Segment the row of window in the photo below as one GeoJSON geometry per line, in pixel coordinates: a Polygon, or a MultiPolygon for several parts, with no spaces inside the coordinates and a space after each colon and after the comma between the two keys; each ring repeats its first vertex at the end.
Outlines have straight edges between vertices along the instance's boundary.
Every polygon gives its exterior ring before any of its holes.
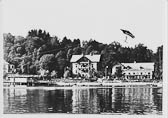
{"type": "MultiPolygon", "coordinates": [[[[125,67],[124,65],[123,69],[131,69],[133,68],[129,66],[125,67]]],[[[140,66],[139,69],[144,69],[144,67],[140,66]]]]}
{"type": "MultiPolygon", "coordinates": [[[[87,64],[80,64],[81,67],[87,67],[89,65],[87,64]]],[[[78,66],[78,64],[74,64],[76,65],[77,68],[78,66]]],[[[91,64],[91,67],[93,67],[93,64],[91,64]]]]}
{"type": "MultiPolygon", "coordinates": [[[[148,72],[148,76],[149,75],[152,73],[148,72]]],[[[142,71],[140,74],[141,75],[143,75],[142,71]]],[[[132,73],[134,75],[135,75],[135,72],[132,73]]],[[[128,73],[130,75],[132,74],[130,73],[128,73]]],[[[126,73],[122,73],[125,74],[126,74],[126,73]]],[[[137,75],[138,75],[138,74],[137,73],[137,75]]]]}

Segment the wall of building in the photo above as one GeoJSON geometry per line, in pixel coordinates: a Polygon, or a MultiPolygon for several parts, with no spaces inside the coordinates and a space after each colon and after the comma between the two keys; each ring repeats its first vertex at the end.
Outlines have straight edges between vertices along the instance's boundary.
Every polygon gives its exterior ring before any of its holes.
{"type": "Polygon", "coordinates": [[[134,79],[143,79],[147,78],[152,79],[153,75],[153,71],[155,70],[151,69],[147,69],[143,68],[143,69],[138,68],[140,69],[136,68],[138,69],[130,68],[131,69],[127,68],[128,69],[124,68],[125,67],[119,64],[117,65],[115,65],[112,69],[112,75],[114,75],[118,67],[123,67],[121,68],[123,72],[122,73],[124,74],[125,78],[134,79]]]}
{"type": "Polygon", "coordinates": [[[118,67],[121,67],[121,65],[115,65],[112,69],[112,75],[114,75],[118,67]]]}
{"type": "Polygon", "coordinates": [[[153,71],[151,70],[137,70],[133,71],[129,70],[125,70],[124,72],[123,70],[123,74],[125,74],[125,77],[128,78],[130,77],[128,76],[132,76],[133,77],[134,76],[138,79],[142,79],[147,78],[152,79],[153,71]]]}
{"type": "MultiPolygon", "coordinates": [[[[84,67],[81,67],[80,63],[73,63],[72,64],[72,73],[76,75],[77,73],[78,75],[78,73],[82,75],[90,77],[89,76],[89,69],[94,69],[94,71],[97,71],[97,63],[95,62],[91,63],[88,64],[90,65],[85,68],[88,69],[88,72],[84,73],[80,70],[83,68],[84,70],[84,67]]],[[[86,62],[81,62],[81,63],[85,63],[86,62]]],[[[87,61],[86,63],[88,63],[87,61]]]]}
{"type": "Polygon", "coordinates": [[[97,71],[97,63],[95,61],[93,64],[92,62],[94,70],[97,71]]]}
{"type": "Polygon", "coordinates": [[[7,63],[6,64],[5,62],[4,67],[3,69],[5,73],[12,73],[14,70],[14,65],[7,63]]]}
{"type": "Polygon", "coordinates": [[[77,74],[78,73],[77,68],[78,68],[78,64],[76,63],[72,63],[72,72],[73,74],[77,74]]]}

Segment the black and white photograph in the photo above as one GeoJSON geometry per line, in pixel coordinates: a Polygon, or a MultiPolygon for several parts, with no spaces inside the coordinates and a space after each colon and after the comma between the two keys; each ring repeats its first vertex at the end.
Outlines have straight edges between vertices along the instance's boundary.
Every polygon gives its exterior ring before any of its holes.
{"type": "Polygon", "coordinates": [[[2,33],[1,39],[2,47],[2,65],[3,65],[1,81],[2,89],[2,116],[6,118],[11,117],[23,116],[36,117],[58,117],[71,116],[75,118],[80,116],[93,117],[91,116],[108,117],[112,117],[116,116],[125,117],[130,117],[134,116],[143,117],[150,117],[152,116],[161,118],[166,115],[166,109],[168,99],[163,96],[167,96],[167,73],[165,71],[167,52],[167,36],[166,32],[167,16],[167,0],[0,0],[0,7],[1,11],[0,18],[2,33]]]}

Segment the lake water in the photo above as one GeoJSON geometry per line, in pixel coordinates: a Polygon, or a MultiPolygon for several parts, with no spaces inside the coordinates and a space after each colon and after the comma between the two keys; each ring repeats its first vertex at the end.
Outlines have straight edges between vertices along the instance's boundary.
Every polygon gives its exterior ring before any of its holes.
{"type": "Polygon", "coordinates": [[[3,109],[5,114],[18,113],[62,113],[85,114],[142,114],[162,114],[162,88],[154,88],[147,86],[136,86],[132,87],[121,87],[99,88],[87,88],[73,87],[65,89],[52,88],[45,87],[41,88],[33,88],[29,87],[25,88],[4,88],[3,90],[4,100],[4,104],[3,109]]]}

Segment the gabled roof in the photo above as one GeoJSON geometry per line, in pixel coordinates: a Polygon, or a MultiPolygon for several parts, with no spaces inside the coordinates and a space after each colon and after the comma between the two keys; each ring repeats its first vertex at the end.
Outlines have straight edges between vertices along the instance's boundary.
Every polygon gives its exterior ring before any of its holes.
{"type": "Polygon", "coordinates": [[[100,60],[100,55],[85,55],[85,57],[87,57],[90,61],[95,62],[99,62],[100,60]]]}
{"type": "Polygon", "coordinates": [[[135,63],[121,63],[121,65],[123,65],[125,67],[130,67],[130,69],[139,69],[137,70],[141,69],[144,69],[149,70],[147,69],[152,70],[154,70],[154,63],[153,62],[149,62],[137,63],[133,62],[135,63]]]}
{"type": "Polygon", "coordinates": [[[83,57],[89,58],[88,59],[92,62],[99,62],[100,60],[100,55],[72,55],[72,57],[70,61],[71,62],[76,62],[83,57]]]}
{"type": "Polygon", "coordinates": [[[83,55],[72,55],[72,57],[70,61],[71,62],[77,62],[81,57],[82,59],[83,55]]]}

